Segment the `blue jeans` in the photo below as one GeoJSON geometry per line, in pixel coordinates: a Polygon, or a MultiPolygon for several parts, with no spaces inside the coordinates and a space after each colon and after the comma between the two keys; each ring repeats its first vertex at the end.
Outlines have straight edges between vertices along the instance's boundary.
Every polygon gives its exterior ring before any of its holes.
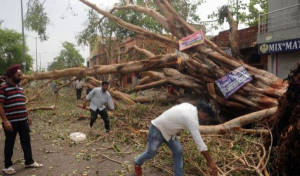
{"type": "Polygon", "coordinates": [[[146,151],[142,154],[135,160],[135,164],[138,165],[142,165],[145,161],[153,158],[156,154],[159,147],[164,143],[170,148],[173,154],[173,161],[174,163],[173,168],[174,172],[174,176],[183,176],[183,158],[182,147],[179,141],[175,138],[170,140],[169,142],[164,139],[161,133],[155,126],[151,124],[149,128],[147,147],[146,151]]]}

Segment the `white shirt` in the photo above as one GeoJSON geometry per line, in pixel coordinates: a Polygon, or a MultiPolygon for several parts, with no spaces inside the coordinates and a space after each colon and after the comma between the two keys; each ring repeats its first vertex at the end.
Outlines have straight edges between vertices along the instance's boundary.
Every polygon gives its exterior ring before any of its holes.
{"type": "Polygon", "coordinates": [[[181,130],[184,129],[189,130],[196,144],[199,151],[207,151],[207,147],[202,138],[200,134],[199,128],[198,113],[197,108],[191,104],[187,103],[181,103],[183,104],[176,105],[164,112],[159,116],[155,119],[151,121],[152,124],[159,129],[166,141],[168,141],[174,136],[181,130]]]}
{"type": "Polygon", "coordinates": [[[106,108],[105,105],[107,103],[110,109],[114,110],[114,105],[110,94],[107,90],[104,94],[101,87],[96,87],[90,92],[89,93],[86,97],[87,100],[91,101],[90,105],[90,109],[93,109],[91,110],[96,111],[98,108],[101,111],[106,108]]]}
{"type": "Polygon", "coordinates": [[[81,89],[83,86],[84,82],[81,80],[76,80],[75,85],[76,90],[77,89],[81,89]]]}

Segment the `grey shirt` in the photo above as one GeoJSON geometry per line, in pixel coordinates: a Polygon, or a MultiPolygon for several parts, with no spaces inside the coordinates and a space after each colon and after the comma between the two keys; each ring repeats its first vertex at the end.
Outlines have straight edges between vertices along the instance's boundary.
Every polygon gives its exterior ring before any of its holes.
{"type": "Polygon", "coordinates": [[[87,100],[91,101],[90,105],[90,109],[94,111],[96,111],[98,108],[101,111],[106,108],[105,104],[107,103],[110,109],[112,110],[114,109],[114,105],[110,94],[107,90],[104,94],[101,87],[96,87],[90,92],[89,93],[86,97],[87,100]]]}

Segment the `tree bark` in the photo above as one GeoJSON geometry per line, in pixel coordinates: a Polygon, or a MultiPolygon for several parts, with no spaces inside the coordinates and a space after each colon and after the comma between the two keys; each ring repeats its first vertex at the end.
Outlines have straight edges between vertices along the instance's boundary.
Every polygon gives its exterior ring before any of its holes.
{"type": "Polygon", "coordinates": [[[34,80],[51,79],[55,79],[63,77],[70,77],[74,76],[79,77],[92,76],[96,74],[98,75],[102,74],[117,73],[121,73],[139,72],[149,70],[156,68],[161,68],[167,66],[171,64],[176,64],[177,56],[177,54],[168,54],[161,56],[157,56],[158,59],[145,60],[139,61],[131,61],[131,62],[115,64],[107,65],[96,66],[92,68],[75,67],[61,70],[56,70],[48,72],[39,72],[33,73],[29,75],[24,75],[24,79],[28,81],[34,80]]]}
{"type": "Polygon", "coordinates": [[[255,112],[238,117],[226,122],[222,124],[211,126],[202,126],[200,125],[199,129],[202,135],[203,134],[213,134],[224,133],[227,131],[229,131],[235,128],[243,127],[244,126],[255,122],[263,120],[265,118],[269,117],[274,114],[277,110],[277,107],[272,107],[274,108],[271,108],[255,112]]]}

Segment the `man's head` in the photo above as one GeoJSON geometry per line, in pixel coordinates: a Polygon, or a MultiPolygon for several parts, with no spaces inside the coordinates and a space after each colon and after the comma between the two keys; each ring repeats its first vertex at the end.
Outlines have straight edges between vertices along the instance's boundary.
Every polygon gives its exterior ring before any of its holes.
{"type": "Polygon", "coordinates": [[[7,70],[6,74],[8,78],[9,79],[15,83],[15,84],[19,84],[22,78],[22,74],[21,67],[19,64],[13,64],[15,65],[11,65],[7,70]]]}
{"type": "Polygon", "coordinates": [[[197,106],[198,114],[199,121],[208,121],[211,119],[209,118],[214,118],[215,114],[213,110],[209,104],[205,102],[202,101],[198,102],[196,108],[197,106]]]}
{"type": "Polygon", "coordinates": [[[110,84],[106,81],[102,81],[102,91],[105,92],[108,90],[108,85],[110,84]]]}

